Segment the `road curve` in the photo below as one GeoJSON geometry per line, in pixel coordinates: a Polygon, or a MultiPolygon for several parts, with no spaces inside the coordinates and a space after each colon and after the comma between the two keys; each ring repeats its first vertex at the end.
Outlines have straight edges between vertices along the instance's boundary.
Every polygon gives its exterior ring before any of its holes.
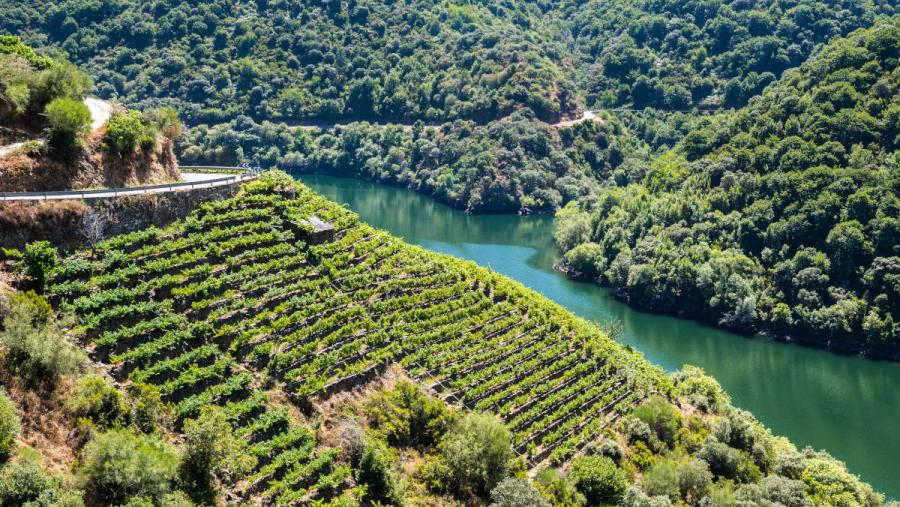
{"type": "Polygon", "coordinates": [[[160,194],[180,191],[227,186],[257,179],[257,174],[224,175],[220,174],[192,173],[182,173],[185,182],[179,183],[110,189],[75,191],[34,192],[0,193],[0,201],[36,201],[77,199],[99,199],[151,194],[160,194]]]}
{"type": "MultiPolygon", "coordinates": [[[[94,132],[101,128],[107,122],[111,115],[114,107],[109,102],[93,97],[86,97],[83,102],[89,110],[91,114],[91,131],[94,132]]],[[[0,146],[0,157],[8,155],[14,152],[29,141],[24,141],[2,146],[0,146]]],[[[31,141],[35,141],[42,143],[44,139],[35,139],[31,141]]]]}

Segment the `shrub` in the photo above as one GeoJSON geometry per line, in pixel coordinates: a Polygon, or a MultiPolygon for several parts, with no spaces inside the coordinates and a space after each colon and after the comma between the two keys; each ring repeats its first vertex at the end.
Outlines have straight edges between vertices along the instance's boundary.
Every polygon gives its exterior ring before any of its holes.
{"type": "Polygon", "coordinates": [[[155,127],[145,120],[142,114],[136,110],[125,113],[113,115],[108,122],[103,142],[105,148],[114,153],[127,154],[132,152],[139,147],[146,149],[150,147],[155,143],[157,134],[155,127]]]}
{"type": "Polygon", "coordinates": [[[646,423],[655,434],[657,438],[670,446],[674,444],[676,435],[681,426],[681,415],[677,409],[661,396],[654,396],[646,403],[640,406],[633,411],[633,416],[646,423]]]}
{"type": "Polygon", "coordinates": [[[129,414],[128,407],[118,389],[111,385],[101,376],[94,374],[89,374],[80,378],[76,383],[73,395],[69,402],[69,408],[75,416],[88,418],[100,428],[107,429],[127,423],[129,414]]]}
{"type": "Polygon", "coordinates": [[[715,379],[705,374],[702,369],[692,366],[685,366],[682,370],[673,374],[673,379],[676,384],[676,393],[680,396],[684,397],[698,408],[704,411],[716,413],[730,405],[730,399],[715,379]]]}
{"type": "MultiPolygon", "coordinates": [[[[623,498],[622,507],[671,507],[672,503],[667,496],[649,496],[635,487],[630,487],[623,498]]],[[[724,507],[722,506],[714,506],[717,507],[724,507]]]]}
{"type": "Polygon", "coordinates": [[[546,499],[541,496],[540,492],[530,485],[526,479],[518,478],[507,478],[500,482],[491,492],[491,507],[550,507],[550,503],[546,499]]]}
{"type": "Polygon", "coordinates": [[[67,342],[62,329],[62,324],[50,316],[48,307],[42,298],[36,298],[27,293],[13,298],[10,302],[10,314],[3,321],[4,330],[0,332],[0,342],[6,350],[4,361],[9,370],[17,372],[23,377],[32,381],[42,380],[52,382],[60,375],[66,375],[76,372],[85,359],[85,354],[67,342]]]}
{"type": "Polygon", "coordinates": [[[543,468],[535,475],[535,485],[545,497],[549,499],[554,506],[559,507],[572,507],[584,505],[585,499],[566,479],[559,471],[553,468],[543,468]]]}
{"type": "Polygon", "coordinates": [[[708,436],[697,456],[707,462],[710,470],[715,477],[721,477],[736,480],[740,482],[755,482],[759,477],[760,473],[758,467],[743,453],[708,436]]]}
{"type": "Polygon", "coordinates": [[[57,251],[46,241],[27,243],[21,261],[25,275],[33,282],[38,291],[43,291],[49,276],[53,269],[58,265],[59,261],[57,251]]]}
{"type": "Polygon", "coordinates": [[[0,466],[11,456],[20,428],[20,423],[15,406],[2,389],[0,389],[0,466]]]}
{"type": "Polygon", "coordinates": [[[378,429],[386,438],[390,444],[397,446],[432,447],[437,443],[441,436],[445,434],[453,421],[453,415],[443,403],[425,394],[413,382],[401,381],[396,384],[394,388],[384,391],[373,396],[367,407],[367,414],[373,427],[378,429]]]}
{"type": "Polygon", "coordinates": [[[252,469],[255,464],[255,459],[244,452],[246,448],[246,441],[234,435],[234,431],[223,410],[219,407],[212,406],[204,408],[196,419],[187,420],[184,425],[185,447],[178,469],[182,489],[187,492],[194,501],[202,503],[215,503],[215,493],[213,482],[215,478],[230,482],[252,469]]]}
{"type": "Polygon", "coordinates": [[[91,118],[90,110],[81,101],[68,98],[57,98],[48,104],[45,111],[49,126],[48,144],[52,153],[62,156],[68,156],[75,148],[81,144],[85,135],[89,133],[91,118]]]}
{"type": "Polygon", "coordinates": [[[670,459],[664,459],[659,461],[644,474],[642,485],[644,490],[652,496],[665,496],[674,501],[682,500],[692,505],[696,504],[708,491],[712,481],[712,477],[705,463],[699,460],[691,461],[677,461],[670,459]]]}
{"type": "Polygon", "coordinates": [[[356,480],[358,484],[366,486],[366,497],[371,501],[389,504],[397,504],[398,497],[394,480],[390,471],[390,464],[384,452],[374,445],[368,445],[362,453],[356,474],[356,480]]]}
{"type": "Polygon", "coordinates": [[[572,468],[570,474],[570,478],[577,490],[585,496],[589,505],[616,504],[621,501],[628,484],[628,478],[626,472],[617,466],[611,459],[601,456],[587,456],[576,458],[572,463],[572,468]]]}
{"type": "Polygon", "coordinates": [[[470,413],[451,431],[441,443],[442,458],[448,469],[449,475],[448,480],[454,493],[461,497],[478,496],[485,497],[499,481],[506,477],[510,468],[510,462],[514,456],[511,445],[511,433],[496,416],[484,414],[470,413]]]}
{"type": "Polygon", "coordinates": [[[178,459],[173,449],[165,442],[156,436],[140,435],[126,430],[116,429],[97,435],[85,448],[83,465],[80,471],[80,477],[85,489],[86,496],[93,504],[112,505],[123,504],[133,497],[147,497],[156,503],[170,492],[178,466],[178,459]]]}

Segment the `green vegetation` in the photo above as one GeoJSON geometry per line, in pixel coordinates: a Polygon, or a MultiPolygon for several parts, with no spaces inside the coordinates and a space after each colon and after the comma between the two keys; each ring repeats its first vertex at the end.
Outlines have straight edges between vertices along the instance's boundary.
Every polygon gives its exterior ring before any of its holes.
{"type": "Polygon", "coordinates": [[[45,112],[49,128],[49,134],[48,143],[52,152],[61,157],[69,157],[75,149],[83,144],[85,136],[90,132],[91,118],[90,110],[81,101],[68,98],[59,98],[52,101],[47,107],[45,112]]]}
{"type": "Polygon", "coordinates": [[[60,376],[75,373],[86,359],[85,354],[67,340],[65,331],[67,323],[62,323],[51,317],[51,311],[46,302],[32,292],[16,296],[11,299],[9,315],[4,317],[0,329],[0,346],[4,351],[0,363],[6,371],[14,373],[32,383],[55,382],[60,376]]]}
{"type": "Polygon", "coordinates": [[[159,138],[163,136],[173,139],[179,136],[181,132],[181,124],[176,111],[170,108],[162,108],[145,112],[130,111],[113,115],[108,122],[102,146],[109,151],[122,155],[131,155],[137,148],[148,149],[154,146],[159,138]]]}
{"type": "Polygon", "coordinates": [[[20,422],[15,407],[6,395],[7,394],[0,389],[0,464],[5,463],[13,451],[20,428],[20,422]]]}
{"type": "Polygon", "coordinates": [[[839,350],[859,351],[877,357],[896,357],[900,350],[900,296],[889,281],[898,274],[898,204],[896,174],[898,90],[897,57],[900,46],[900,26],[895,18],[831,43],[797,71],[791,72],[744,110],[708,120],[708,125],[693,130],[676,149],[661,156],[644,171],[631,173],[625,186],[611,187],[560,212],[556,237],[574,274],[613,285],[632,305],[707,320],[738,331],[764,331],[779,336],[790,336],[839,350]]]}
{"type": "MultiPolygon", "coordinates": [[[[41,124],[40,120],[35,122],[38,114],[43,113],[50,103],[59,99],[71,99],[79,101],[87,94],[93,84],[88,76],[63,59],[54,59],[36,54],[32,48],[22,43],[19,37],[7,35],[0,35],[0,123],[14,125],[27,126],[31,123],[41,124]]],[[[58,104],[57,109],[63,106],[58,104]]]]}
{"type": "Polygon", "coordinates": [[[76,312],[92,346],[94,360],[106,363],[121,381],[153,387],[176,415],[174,425],[189,441],[179,456],[137,430],[97,430],[140,450],[146,473],[124,477],[91,465],[90,474],[110,473],[114,480],[104,493],[91,488],[85,498],[116,494],[156,502],[182,487],[203,502],[207,483],[235,489],[237,497],[285,506],[306,498],[337,505],[442,497],[452,501],[505,502],[514,497],[545,506],[534,490],[553,505],[641,504],[642,498],[699,505],[711,498],[777,498],[795,491],[820,506],[843,496],[860,505],[880,506],[882,499],[828,455],[796,449],[732,406],[716,382],[694,368],[669,377],[583,322],[519,285],[472,264],[411,247],[358,221],[357,217],[279,173],[268,173],[232,199],[202,204],[191,216],[163,230],[153,228],[112,238],[97,245],[95,256],[68,255],[55,271],[48,293],[59,307],[76,312]],[[250,386],[269,385],[311,413],[334,393],[365,385],[392,364],[458,407],[452,409],[408,382],[371,394],[352,412],[342,411],[338,442],[325,445],[284,407],[250,386]],[[567,476],[551,469],[539,473],[534,486],[507,480],[531,468],[555,467],[572,462],[567,476]],[[308,224],[313,215],[334,225],[334,231],[317,232],[308,224]],[[243,461],[251,470],[244,481],[238,481],[243,461]]]}

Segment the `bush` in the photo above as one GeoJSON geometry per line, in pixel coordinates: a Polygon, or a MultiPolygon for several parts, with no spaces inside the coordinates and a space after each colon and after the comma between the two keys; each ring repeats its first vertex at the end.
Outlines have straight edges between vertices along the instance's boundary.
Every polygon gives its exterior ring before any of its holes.
{"type": "Polygon", "coordinates": [[[75,416],[88,418],[96,425],[102,429],[107,429],[128,423],[129,410],[119,390],[112,386],[101,376],[94,374],[89,374],[80,378],[76,383],[73,395],[69,402],[69,408],[75,416]]]}
{"type": "Polygon", "coordinates": [[[474,495],[484,497],[507,475],[510,468],[510,462],[514,457],[511,445],[511,433],[496,416],[484,414],[470,413],[449,433],[441,443],[442,458],[448,469],[449,475],[448,480],[454,493],[463,498],[469,497],[474,495]]]}
{"type": "Polygon", "coordinates": [[[584,505],[585,499],[566,479],[559,471],[553,468],[543,468],[535,475],[535,485],[542,493],[546,498],[550,499],[553,505],[559,507],[571,507],[584,505]]]}
{"type": "Polygon", "coordinates": [[[82,351],[68,343],[64,335],[61,323],[51,317],[49,308],[43,299],[26,293],[12,298],[10,302],[10,314],[3,321],[3,330],[0,334],[0,342],[6,350],[4,362],[9,369],[32,381],[40,380],[54,382],[58,376],[76,373],[86,357],[82,351]]]}
{"type": "Polygon", "coordinates": [[[214,504],[216,494],[212,482],[217,478],[227,482],[233,482],[245,473],[252,469],[255,464],[255,458],[245,453],[246,441],[234,435],[233,427],[220,407],[204,407],[197,419],[187,420],[184,425],[185,447],[178,469],[181,486],[197,503],[214,504]]]}
{"type": "Polygon", "coordinates": [[[708,436],[697,456],[707,462],[710,470],[716,478],[732,479],[741,482],[754,482],[759,478],[760,474],[758,467],[743,453],[708,436]]]}
{"type": "Polygon", "coordinates": [[[115,505],[125,503],[133,497],[146,497],[157,503],[170,491],[177,472],[178,458],[170,445],[156,436],[138,435],[126,430],[118,429],[99,434],[85,447],[83,465],[80,471],[80,478],[90,503],[104,505],[115,505]]]}
{"type": "Polygon", "coordinates": [[[20,423],[15,406],[2,389],[0,389],[0,466],[12,455],[20,429],[20,423]]]}
{"type": "Polygon", "coordinates": [[[38,291],[43,291],[50,274],[59,262],[57,250],[46,241],[27,243],[21,261],[25,275],[31,280],[36,287],[38,291]]]}
{"type": "Polygon", "coordinates": [[[707,492],[712,481],[712,477],[705,463],[701,461],[677,461],[667,459],[659,461],[644,474],[642,485],[644,490],[652,496],[665,496],[676,502],[680,499],[692,505],[696,504],[707,492]]]}
{"type": "Polygon", "coordinates": [[[620,468],[609,458],[602,456],[577,457],[572,463],[570,478],[576,489],[585,496],[589,505],[617,504],[621,501],[628,485],[628,478],[626,472],[620,468]]]}
{"type": "Polygon", "coordinates": [[[401,381],[396,384],[394,388],[381,392],[373,396],[367,407],[367,414],[372,426],[380,431],[391,445],[400,446],[411,446],[421,448],[434,446],[447,431],[453,421],[453,415],[444,403],[423,393],[418,386],[411,382],[401,381]]]}
{"type": "Polygon", "coordinates": [[[551,505],[546,499],[541,496],[540,492],[530,485],[526,479],[516,478],[507,478],[502,481],[492,490],[490,495],[492,501],[489,507],[550,507],[551,505]]]}
{"type": "Polygon", "coordinates": [[[384,452],[374,445],[368,445],[363,452],[356,473],[356,480],[358,484],[366,486],[366,498],[374,502],[380,502],[386,504],[399,504],[395,483],[390,471],[390,464],[384,452]]]}
{"type": "Polygon", "coordinates": [[[83,138],[88,134],[91,122],[91,112],[81,101],[68,98],[57,98],[48,104],[45,111],[49,126],[48,144],[52,153],[62,156],[67,156],[83,142],[83,138]]]}
{"type": "Polygon", "coordinates": [[[671,446],[674,444],[676,435],[681,426],[681,416],[678,410],[673,406],[664,398],[660,396],[654,396],[646,403],[640,406],[633,411],[633,416],[647,424],[659,440],[671,446]]]}
{"type": "Polygon", "coordinates": [[[152,146],[156,141],[157,133],[154,126],[145,120],[142,114],[137,111],[131,111],[126,113],[113,115],[107,123],[107,129],[103,140],[104,148],[112,152],[122,154],[129,154],[139,147],[146,149],[152,146]]]}

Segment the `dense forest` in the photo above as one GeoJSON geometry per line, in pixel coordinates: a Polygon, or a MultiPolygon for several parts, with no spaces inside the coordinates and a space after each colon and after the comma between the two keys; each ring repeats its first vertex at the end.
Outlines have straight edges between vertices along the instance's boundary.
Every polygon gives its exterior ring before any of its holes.
{"type": "Polygon", "coordinates": [[[780,336],[791,336],[841,350],[861,351],[874,356],[896,358],[900,349],[900,296],[896,283],[900,270],[900,210],[897,151],[900,129],[900,23],[895,18],[831,43],[798,70],[786,73],[783,79],[739,112],[709,118],[678,145],[639,171],[628,174],[627,185],[609,187],[559,212],[556,238],[574,274],[613,285],[625,299],[641,307],[704,319],[741,331],[765,330],[780,336]]]}
{"type": "Polygon", "coordinates": [[[513,507],[832,506],[881,507],[884,499],[827,453],[798,448],[734,405],[716,381],[692,366],[668,375],[602,331],[514,281],[472,263],[420,249],[362,223],[356,215],[316,195],[284,173],[271,172],[246,185],[236,197],[201,204],[191,215],[163,229],[153,227],[109,238],[83,251],[58,253],[46,242],[31,243],[22,251],[2,251],[1,273],[23,290],[0,289],[0,505],[84,507],[186,507],[220,504],[335,507],[420,505],[513,507]],[[311,227],[312,216],[333,226],[326,232],[311,227]]]}
{"type": "Polygon", "coordinates": [[[308,117],[335,117],[443,120],[462,118],[488,122],[525,106],[547,121],[574,112],[579,98],[571,78],[573,62],[553,33],[539,22],[540,6],[529,2],[486,3],[417,1],[408,2],[286,0],[270,2],[242,1],[187,2],[89,1],[84,0],[20,2],[3,0],[0,31],[28,34],[29,41],[59,48],[95,72],[99,95],[137,106],[170,105],[179,108],[188,124],[217,124],[246,114],[257,120],[308,117]]]}
{"type": "Polygon", "coordinates": [[[322,173],[366,179],[412,188],[467,212],[529,212],[552,211],[569,201],[598,190],[598,182],[609,178],[614,170],[641,148],[641,143],[616,120],[583,122],[570,127],[556,128],[535,120],[529,112],[523,111],[484,126],[461,120],[436,127],[417,124],[412,126],[354,123],[315,134],[301,129],[292,130],[273,123],[258,124],[247,118],[219,128],[197,128],[186,134],[190,147],[183,152],[181,159],[186,163],[233,164],[238,158],[235,153],[251,153],[265,164],[277,164],[285,170],[322,173]]]}

